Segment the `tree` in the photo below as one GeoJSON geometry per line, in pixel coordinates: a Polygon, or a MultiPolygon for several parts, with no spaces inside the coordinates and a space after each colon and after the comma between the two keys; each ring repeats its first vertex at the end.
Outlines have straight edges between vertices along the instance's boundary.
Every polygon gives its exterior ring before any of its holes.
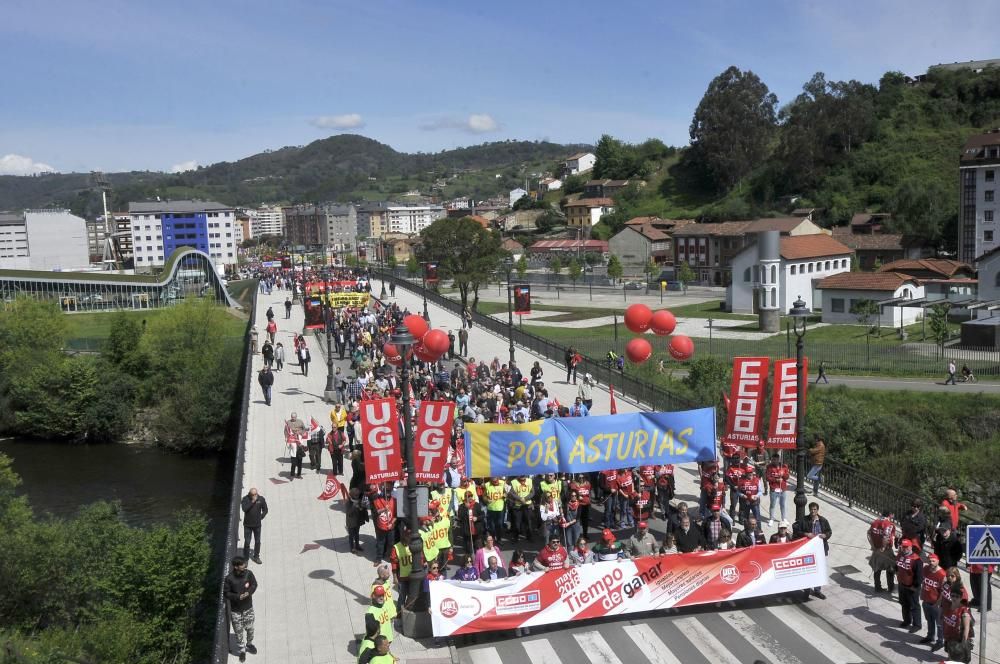
{"type": "Polygon", "coordinates": [[[562,271],[563,267],[562,261],[559,256],[553,256],[549,262],[549,269],[550,271],[556,279],[558,285],[558,278],[562,271]]]}
{"type": "Polygon", "coordinates": [[[515,269],[520,280],[523,280],[527,272],[528,268],[528,264],[526,254],[522,253],[515,264],[515,269]]]}
{"type": "Polygon", "coordinates": [[[616,255],[612,254],[608,260],[607,267],[607,276],[612,279],[612,283],[616,283],[623,275],[623,267],[620,261],[616,255]]]}
{"type": "Polygon", "coordinates": [[[406,272],[409,277],[414,277],[418,275],[420,271],[420,266],[418,261],[415,255],[411,255],[408,260],[406,264],[406,272]]]}
{"type": "Polygon", "coordinates": [[[688,263],[685,261],[680,263],[680,264],[676,271],[676,278],[681,285],[684,293],[686,295],[688,283],[695,281],[696,277],[695,273],[688,263]]]}
{"type": "Polygon", "coordinates": [[[571,175],[566,177],[563,184],[563,190],[567,196],[584,191],[587,179],[581,175],[571,175]]]}
{"type": "Polygon", "coordinates": [[[398,262],[395,255],[391,255],[386,259],[386,263],[389,268],[394,271],[398,264],[398,262]]]}
{"type": "Polygon", "coordinates": [[[853,301],[849,312],[856,316],[859,323],[868,328],[867,333],[871,335],[871,322],[879,313],[879,308],[876,302],[866,298],[853,301]]]}
{"type": "Polygon", "coordinates": [[[567,267],[568,275],[573,284],[575,291],[575,286],[582,273],[582,266],[575,256],[569,260],[567,267]]]}
{"type": "Polygon", "coordinates": [[[644,273],[647,277],[647,280],[652,280],[655,276],[660,274],[660,267],[658,263],[651,257],[647,263],[644,267],[644,273]]]}
{"type": "Polygon", "coordinates": [[[565,224],[565,216],[559,211],[552,209],[547,209],[535,219],[535,226],[538,231],[542,233],[547,233],[557,226],[565,224]]]}
{"type": "Polygon", "coordinates": [[[712,175],[718,190],[726,190],[741,183],[743,178],[766,156],[769,142],[775,130],[777,98],[752,71],[744,72],[732,65],[712,81],[696,109],[690,129],[691,149],[712,175]]]}
{"type": "Polygon", "coordinates": [[[705,355],[696,357],[687,363],[688,374],[681,380],[688,389],[692,399],[697,406],[704,407],[715,406],[720,425],[725,416],[722,401],[722,394],[730,389],[731,377],[731,371],[725,360],[715,356],[705,355]]]}
{"type": "Polygon", "coordinates": [[[944,228],[950,219],[956,217],[957,213],[953,193],[937,180],[910,178],[901,183],[895,192],[889,205],[893,214],[890,225],[895,232],[921,239],[931,246],[936,246],[941,240],[944,228]]]}
{"type": "Polygon", "coordinates": [[[940,303],[929,307],[928,314],[928,322],[930,329],[931,337],[939,347],[943,348],[949,337],[950,333],[948,322],[948,318],[950,305],[946,303],[940,303]]]}
{"type": "Polygon", "coordinates": [[[462,309],[469,307],[469,292],[476,292],[480,284],[487,283],[490,275],[498,271],[506,254],[501,247],[500,234],[484,228],[480,224],[467,216],[458,220],[445,218],[436,221],[421,232],[421,243],[418,249],[421,260],[437,262],[440,277],[451,279],[459,290],[462,309]]]}

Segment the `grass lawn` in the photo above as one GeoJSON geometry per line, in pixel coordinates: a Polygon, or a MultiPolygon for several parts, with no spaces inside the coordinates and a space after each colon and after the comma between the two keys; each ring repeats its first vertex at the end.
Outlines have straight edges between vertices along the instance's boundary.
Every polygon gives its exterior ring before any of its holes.
{"type": "MultiPolygon", "coordinates": [[[[685,304],[680,306],[672,306],[668,308],[678,318],[705,318],[756,321],[758,317],[751,315],[727,313],[719,309],[720,300],[712,300],[700,303],[685,304]]],[[[552,299],[548,297],[547,304],[532,304],[533,310],[542,311],[554,311],[565,312],[569,317],[563,319],[567,321],[608,316],[616,313],[621,317],[628,305],[605,307],[583,307],[561,306],[557,303],[552,303],[552,299]]],[[[478,308],[479,312],[487,315],[497,313],[506,312],[507,306],[505,302],[490,302],[480,301],[478,308]]],[[[554,321],[560,319],[549,319],[554,321]]]]}
{"type": "MultiPolygon", "coordinates": [[[[104,339],[109,336],[112,322],[117,313],[122,313],[128,317],[140,322],[144,320],[151,324],[166,311],[164,310],[152,309],[143,311],[135,311],[91,313],[80,313],[66,314],[68,321],[68,337],[72,339],[104,339]]],[[[233,316],[227,319],[227,336],[240,337],[244,335],[247,324],[247,320],[237,316],[233,316]]]]}

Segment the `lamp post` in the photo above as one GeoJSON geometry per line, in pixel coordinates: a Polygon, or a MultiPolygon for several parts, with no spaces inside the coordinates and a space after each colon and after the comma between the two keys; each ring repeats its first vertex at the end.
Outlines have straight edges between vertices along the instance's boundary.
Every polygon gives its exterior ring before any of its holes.
{"type": "Polygon", "coordinates": [[[426,276],[427,262],[422,262],[420,263],[422,270],[422,281],[423,317],[428,323],[430,322],[428,310],[426,294],[427,286],[426,276]]]}
{"type": "Polygon", "coordinates": [[[515,353],[513,337],[513,317],[511,277],[513,266],[513,261],[511,257],[504,259],[504,264],[507,274],[507,294],[508,316],[508,327],[509,355],[510,367],[515,361],[515,353]]]}
{"type": "Polygon", "coordinates": [[[424,567],[423,548],[419,533],[419,517],[417,511],[417,501],[418,493],[415,470],[412,413],[410,406],[411,391],[409,370],[411,365],[406,359],[408,351],[417,341],[405,325],[400,324],[392,335],[390,341],[399,351],[403,359],[401,366],[401,385],[403,406],[404,439],[403,443],[407,464],[407,475],[406,479],[408,520],[410,532],[408,545],[412,558],[412,567],[410,575],[409,598],[419,597],[423,589],[423,581],[426,575],[424,567]]]}
{"type": "Polygon", "coordinates": [[[794,501],[797,521],[804,518],[807,503],[806,490],[806,456],[807,452],[803,430],[804,421],[803,402],[807,377],[803,373],[803,338],[806,332],[806,321],[811,312],[799,295],[788,315],[792,318],[793,329],[796,336],[796,374],[798,383],[797,387],[796,410],[796,490],[794,501]]]}
{"type": "Polygon", "coordinates": [[[324,399],[329,403],[334,403],[336,399],[336,393],[334,385],[334,363],[332,349],[332,330],[333,322],[332,309],[330,305],[331,294],[329,285],[325,290],[323,302],[324,312],[324,323],[326,335],[327,379],[324,395],[324,399]]]}
{"type": "Polygon", "coordinates": [[[385,257],[385,243],[380,238],[377,246],[379,250],[379,259],[381,283],[380,299],[384,301],[387,296],[387,291],[385,281],[386,260],[385,257]]]}

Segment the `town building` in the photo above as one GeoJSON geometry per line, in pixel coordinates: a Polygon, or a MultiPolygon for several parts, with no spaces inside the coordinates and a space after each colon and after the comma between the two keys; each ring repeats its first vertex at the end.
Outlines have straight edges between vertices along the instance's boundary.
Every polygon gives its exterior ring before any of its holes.
{"type": "Polygon", "coordinates": [[[589,240],[542,240],[534,243],[526,250],[530,256],[545,259],[557,255],[562,256],[583,255],[589,253],[598,254],[604,258],[609,254],[609,243],[605,241],[587,239],[589,240]]]}
{"type": "Polygon", "coordinates": [[[175,201],[129,202],[129,211],[135,266],[136,271],[146,270],[164,265],[165,259],[178,249],[189,247],[209,255],[218,270],[236,264],[237,246],[235,235],[235,208],[217,202],[193,200],[175,201]]]}
{"type": "Polygon", "coordinates": [[[518,230],[522,231],[535,229],[537,219],[546,211],[537,209],[523,209],[521,210],[514,210],[504,215],[500,216],[497,220],[497,226],[506,232],[518,230]]]}
{"type": "Polygon", "coordinates": [[[381,251],[382,260],[389,262],[389,257],[394,257],[396,264],[401,266],[407,263],[411,257],[416,255],[415,250],[416,246],[420,244],[420,237],[416,234],[390,233],[384,233],[380,241],[379,247],[381,251]]]}
{"type": "Polygon", "coordinates": [[[387,203],[382,201],[363,203],[357,207],[357,236],[361,238],[381,238],[386,231],[387,203]]]}
{"type": "Polygon", "coordinates": [[[856,324],[860,321],[854,310],[859,303],[868,300],[878,305],[878,316],[871,321],[872,325],[898,327],[909,325],[921,319],[923,310],[920,306],[905,306],[923,298],[925,294],[924,287],[920,281],[912,276],[895,272],[846,272],[825,278],[817,284],[822,293],[822,322],[836,324],[856,324]]]}
{"type": "Polygon", "coordinates": [[[564,210],[567,220],[567,225],[572,228],[583,228],[587,231],[599,222],[603,215],[614,212],[614,202],[609,198],[583,198],[568,202],[564,206],[564,210]]]}
{"type": "Polygon", "coordinates": [[[283,208],[286,240],[293,246],[320,247],[334,251],[353,251],[356,240],[358,227],[357,210],[351,205],[328,205],[297,205],[283,208]]]}
{"type": "Polygon", "coordinates": [[[573,154],[565,160],[563,164],[563,169],[566,176],[581,174],[592,170],[596,162],[596,157],[593,153],[585,152],[573,154]]]}
{"type": "Polygon", "coordinates": [[[640,186],[644,186],[646,182],[639,180],[629,180],[595,179],[587,182],[584,189],[583,196],[586,198],[611,198],[620,191],[633,183],[637,183],[640,186]]]}
{"type": "Polygon", "coordinates": [[[420,232],[437,220],[446,216],[446,209],[440,205],[391,205],[386,208],[386,215],[385,232],[411,234],[420,232]]]}
{"type": "Polygon", "coordinates": [[[800,296],[809,308],[815,308],[819,301],[814,292],[822,278],[851,270],[851,250],[828,235],[821,233],[782,236],[779,229],[768,229],[779,234],[777,257],[760,257],[760,244],[755,240],[734,255],[731,264],[733,279],[726,292],[726,309],[732,313],[758,313],[762,296],[767,295],[767,306],[786,313],[800,296]],[[762,295],[761,290],[766,286],[769,292],[762,295]],[[767,274],[762,273],[766,266],[767,274]]]}
{"type": "Polygon", "coordinates": [[[970,137],[966,142],[959,160],[960,188],[958,223],[958,260],[968,263],[974,263],[978,257],[1000,246],[1000,230],[997,226],[1000,201],[997,196],[997,173],[1000,168],[1000,128],[970,137]]]}
{"type": "Polygon", "coordinates": [[[525,252],[524,246],[519,242],[511,238],[505,238],[501,243],[501,249],[510,253],[514,262],[518,261],[525,252]]]}
{"type": "Polygon", "coordinates": [[[103,218],[85,219],[89,263],[96,264],[102,262],[105,239],[105,224],[103,218]]]}
{"type": "Polygon", "coordinates": [[[251,219],[247,210],[243,209],[236,210],[234,229],[234,235],[238,248],[243,241],[252,238],[251,219]]]}
{"type": "Polygon", "coordinates": [[[609,239],[609,251],[618,257],[627,273],[632,274],[643,273],[650,260],[664,268],[674,266],[673,234],[674,229],[695,223],[690,220],[666,220],[653,217],[638,217],[627,221],[624,229],[609,239]]]}
{"type": "Polygon", "coordinates": [[[561,189],[563,184],[561,179],[552,177],[548,177],[541,179],[538,183],[538,191],[542,194],[552,191],[555,191],[561,189]]]}
{"type": "Polygon", "coordinates": [[[278,206],[264,206],[248,211],[250,218],[250,234],[245,237],[250,237],[259,238],[265,236],[275,237],[284,235],[284,216],[283,209],[278,206]]]}
{"type": "Polygon", "coordinates": [[[525,189],[519,187],[514,189],[509,192],[509,206],[513,207],[515,203],[529,194],[525,189]]]}
{"type": "Polygon", "coordinates": [[[63,209],[29,209],[22,212],[0,212],[0,268],[7,269],[42,270],[75,270],[88,268],[91,256],[88,241],[88,229],[86,220],[63,209]]]}

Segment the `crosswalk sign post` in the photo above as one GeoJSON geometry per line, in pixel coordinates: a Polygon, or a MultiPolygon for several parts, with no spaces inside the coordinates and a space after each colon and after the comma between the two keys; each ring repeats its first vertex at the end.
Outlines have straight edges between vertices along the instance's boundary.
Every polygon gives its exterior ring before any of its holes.
{"type": "Polygon", "coordinates": [[[967,565],[981,565],[986,568],[981,575],[980,604],[980,625],[979,660],[980,664],[986,664],[986,636],[988,604],[987,600],[991,573],[991,565],[1000,564],[1000,525],[971,525],[967,526],[966,541],[967,545],[966,554],[967,565]]]}

